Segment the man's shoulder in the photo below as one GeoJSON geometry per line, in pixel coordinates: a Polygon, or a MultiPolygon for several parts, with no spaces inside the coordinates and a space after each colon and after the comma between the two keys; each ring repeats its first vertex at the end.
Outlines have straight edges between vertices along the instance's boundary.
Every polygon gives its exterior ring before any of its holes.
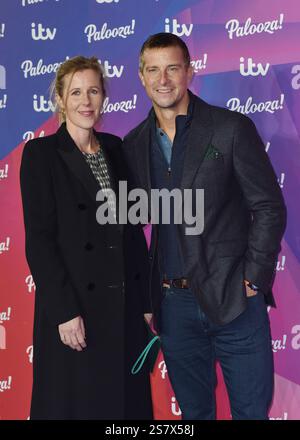
{"type": "Polygon", "coordinates": [[[225,126],[229,127],[234,128],[240,125],[254,125],[252,120],[248,117],[241,113],[234,111],[228,109],[220,106],[208,103],[200,98],[197,97],[196,101],[198,106],[200,106],[205,109],[209,112],[212,119],[215,127],[225,127],[225,126]]]}
{"type": "Polygon", "coordinates": [[[144,129],[148,127],[150,123],[150,120],[149,116],[146,118],[139,124],[127,133],[123,140],[124,144],[131,144],[133,140],[135,140],[144,129]]]}

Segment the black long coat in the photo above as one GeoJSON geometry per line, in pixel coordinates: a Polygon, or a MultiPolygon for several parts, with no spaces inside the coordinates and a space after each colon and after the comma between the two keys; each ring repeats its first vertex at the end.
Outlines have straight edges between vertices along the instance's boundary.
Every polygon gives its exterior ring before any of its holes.
{"type": "MultiPolygon", "coordinates": [[[[33,341],[34,349],[31,419],[114,419],[151,417],[150,389],[147,369],[136,378],[130,378],[130,388],[127,394],[129,365],[134,362],[136,354],[146,345],[141,293],[146,290],[147,268],[143,264],[143,252],[147,253],[141,232],[129,227],[123,228],[118,225],[99,225],[96,220],[96,193],[100,188],[88,165],[63,124],[55,135],[29,141],[24,148],[20,173],[26,237],[26,255],[36,286],[33,341]],[[85,325],[87,347],[80,353],[61,343],[57,326],[77,316],[82,316],[85,325]]],[[[120,169],[122,162],[119,155],[121,139],[109,134],[96,133],[105,154],[111,178],[123,173],[120,169]]],[[[112,179],[112,185],[115,190],[117,181],[112,179]]]]}

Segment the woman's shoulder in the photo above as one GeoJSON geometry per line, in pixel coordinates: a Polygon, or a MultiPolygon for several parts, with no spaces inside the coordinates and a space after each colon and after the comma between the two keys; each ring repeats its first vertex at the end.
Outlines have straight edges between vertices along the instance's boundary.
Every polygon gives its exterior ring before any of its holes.
{"type": "Polygon", "coordinates": [[[45,147],[52,145],[56,142],[56,133],[47,136],[39,137],[30,140],[26,142],[25,147],[28,149],[36,149],[45,147]]]}
{"type": "Polygon", "coordinates": [[[103,132],[96,132],[96,135],[100,142],[101,144],[101,141],[107,145],[107,147],[109,147],[120,146],[122,142],[122,139],[116,135],[115,135],[111,133],[103,132]]]}
{"type": "Polygon", "coordinates": [[[23,152],[23,157],[33,157],[31,156],[37,157],[41,156],[45,157],[46,156],[48,157],[55,151],[57,142],[56,134],[51,134],[51,135],[40,137],[35,138],[28,141],[25,145],[23,152]]]}

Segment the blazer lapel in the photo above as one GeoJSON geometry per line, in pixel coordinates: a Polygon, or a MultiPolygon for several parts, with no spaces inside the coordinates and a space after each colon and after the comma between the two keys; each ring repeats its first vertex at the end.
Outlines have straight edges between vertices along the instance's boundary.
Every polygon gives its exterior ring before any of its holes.
{"type": "MultiPolygon", "coordinates": [[[[193,181],[202,162],[213,135],[213,124],[209,108],[206,103],[199,98],[195,97],[195,101],[193,117],[188,138],[183,168],[181,183],[181,189],[191,188],[193,181]]],[[[139,176],[139,182],[142,188],[147,192],[149,203],[149,213],[150,211],[151,189],[150,166],[150,139],[151,135],[150,122],[150,117],[148,117],[143,127],[139,133],[135,141],[135,154],[137,166],[136,168],[139,176]]]]}
{"type": "Polygon", "coordinates": [[[141,188],[146,191],[148,196],[148,200],[150,201],[151,188],[150,167],[150,122],[148,118],[145,124],[142,129],[139,133],[135,141],[135,151],[136,161],[137,167],[136,167],[139,177],[139,181],[141,188]]]}
{"type": "Polygon", "coordinates": [[[96,203],[96,195],[100,188],[99,184],[93,175],[89,166],[86,162],[82,154],[67,131],[65,124],[62,124],[56,134],[57,134],[59,145],[58,151],[64,161],[68,167],[73,173],[81,182],[94,202],[96,203]]]}
{"type": "Polygon", "coordinates": [[[205,156],[206,151],[211,141],[213,134],[213,123],[208,106],[199,98],[194,98],[195,100],[194,112],[189,134],[186,149],[181,184],[181,189],[191,188],[193,181],[200,166],[205,156]]]}
{"type": "MultiPolygon", "coordinates": [[[[194,112],[187,143],[185,155],[181,185],[182,189],[190,187],[201,164],[205,156],[206,151],[211,141],[213,134],[213,124],[209,108],[206,103],[199,98],[195,97],[195,101],[194,112]]],[[[148,117],[145,124],[135,140],[135,149],[137,164],[137,169],[139,176],[141,187],[146,190],[150,201],[151,180],[150,175],[150,117],[148,117]]]]}

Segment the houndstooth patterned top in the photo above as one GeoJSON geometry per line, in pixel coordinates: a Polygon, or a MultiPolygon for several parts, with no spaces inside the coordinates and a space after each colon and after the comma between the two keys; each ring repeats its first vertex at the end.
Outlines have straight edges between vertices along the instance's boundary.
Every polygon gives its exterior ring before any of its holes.
{"type": "MultiPolygon", "coordinates": [[[[108,196],[112,188],[108,168],[106,160],[103,152],[101,148],[95,153],[90,153],[82,152],[83,156],[90,167],[92,172],[94,176],[98,182],[104,194],[108,196]]],[[[115,201],[113,197],[108,197],[108,203],[113,213],[114,217],[116,217],[116,210],[115,201]]]]}

